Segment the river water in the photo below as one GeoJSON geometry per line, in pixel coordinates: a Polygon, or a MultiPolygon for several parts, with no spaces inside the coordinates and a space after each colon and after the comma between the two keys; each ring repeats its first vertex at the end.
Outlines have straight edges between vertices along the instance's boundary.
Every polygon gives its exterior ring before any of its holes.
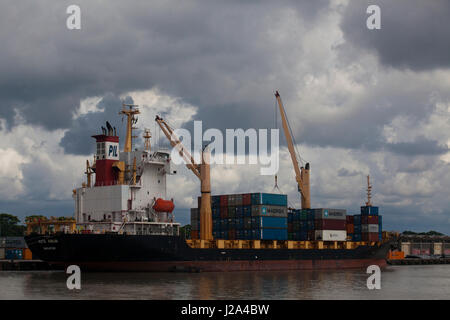
{"type": "Polygon", "coordinates": [[[200,273],[84,273],[81,277],[81,290],[69,290],[66,286],[67,275],[63,272],[12,272],[6,271],[0,272],[0,299],[152,299],[294,299],[450,299],[450,265],[431,265],[427,266],[389,266],[381,272],[381,290],[369,290],[366,283],[369,276],[364,270],[308,271],[258,272],[200,273]]]}

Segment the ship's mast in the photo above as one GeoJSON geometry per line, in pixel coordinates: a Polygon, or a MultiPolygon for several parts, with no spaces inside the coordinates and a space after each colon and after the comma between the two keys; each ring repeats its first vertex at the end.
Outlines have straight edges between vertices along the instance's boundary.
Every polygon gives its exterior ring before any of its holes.
{"type": "Polygon", "coordinates": [[[145,142],[144,145],[144,149],[149,152],[151,151],[151,145],[150,138],[152,137],[151,134],[150,129],[145,129],[143,137],[145,142]]]}
{"type": "Polygon", "coordinates": [[[127,104],[123,103],[123,108],[119,113],[119,114],[123,114],[127,116],[127,129],[125,142],[124,147],[124,151],[122,152],[131,152],[132,150],[132,138],[134,137],[132,134],[132,130],[137,128],[133,128],[133,126],[137,121],[137,117],[135,117],[136,114],[140,114],[140,112],[136,105],[132,104],[127,104]],[[129,109],[125,108],[129,106],[129,109]]]}
{"type": "Polygon", "coordinates": [[[86,169],[85,173],[87,176],[87,185],[86,183],[87,188],[91,188],[91,177],[94,172],[93,168],[90,166],[89,161],[90,160],[86,160],[86,169]]]}

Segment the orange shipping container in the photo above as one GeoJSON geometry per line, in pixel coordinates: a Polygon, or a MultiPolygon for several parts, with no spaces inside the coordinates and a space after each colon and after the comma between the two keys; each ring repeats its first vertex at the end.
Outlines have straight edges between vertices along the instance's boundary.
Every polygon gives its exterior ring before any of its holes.
{"type": "Polygon", "coordinates": [[[29,248],[25,248],[24,250],[23,248],[23,259],[26,260],[32,260],[32,253],[30,249],[29,248]]]}
{"type": "Polygon", "coordinates": [[[404,252],[402,251],[389,251],[388,255],[388,259],[391,260],[399,260],[404,259],[404,252]]]}
{"type": "Polygon", "coordinates": [[[353,234],[354,232],[354,224],[347,224],[347,233],[349,234],[353,234]]]}

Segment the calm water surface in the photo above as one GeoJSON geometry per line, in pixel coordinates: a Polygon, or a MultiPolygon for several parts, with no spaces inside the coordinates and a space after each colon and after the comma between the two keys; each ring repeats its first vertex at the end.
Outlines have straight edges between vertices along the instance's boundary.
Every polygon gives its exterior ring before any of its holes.
{"type": "Polygon", "coordinates": [[[68,290],[66,286],[67,275],[63,272],[0,272],[0,299],[450,299],[450,265],[432,265],[430,266],[391,266],[382,271],[381,282],[381,290],[368,290],[366,284],[368,274],[363,270],[325,271],[244,272],[221,273],[82,273],[81,290],[68,290]]]}

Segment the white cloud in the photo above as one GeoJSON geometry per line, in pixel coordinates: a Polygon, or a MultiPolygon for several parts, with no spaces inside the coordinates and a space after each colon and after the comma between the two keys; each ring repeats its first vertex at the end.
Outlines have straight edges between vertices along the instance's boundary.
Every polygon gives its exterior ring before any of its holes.
{"type": "Polygon", "coordinates": [[[22,181],[23,177],[22,173],[20,169],[21,164],[26,163],[26,159],[13,149],[9,148],[4,149],[0,148],[0,164],[1,162],[0,171],[0,197],[7,200],[12,200],[17,198],[23,191],[23,186],[22,181]]]}
{"type": "Polygon", "coordinates": [[[78,109],[77,108],[73,115],[73,119],[79,118],[82,115],[87,114],[91,112],[99,112],[104,110],[100,108],[98,108],[98,103],[101,101],[102,97],[89,97],[80,101],[80,105],[78,109]]]}
{"type": "Polygon", "coordinates": [[[173,97],[163,94],[157,89],[151,89],[151,90],[127,92],[120,97],[124,98],[127,96],[131,96],[135,104],[139,105],[140,111],[141,112],[139,125],[145,127],[153,126],[155,122],[155,116],[157,115],[166,114],[175,128],[180,127],[185,123],[192,120],[197,111],[197,107],[191,105],[187,103],[183,102],[181,98],[173,97]]]}
{"type": "Polygon", "coordinates": [[[0,197],[5,200],[23,200],[43,196],[43,199],[51,199],[58,200],[70,198],[72,188],[81,182],[83,171],[84,157],[65,155],[58,143],[64,134],[64,130],[49,131],[38,126],[29,125],[22,123],[14,127],[9,132],[4,124],[4,120],[0,119],[2,123],[0,133],[0,162],[4,165],[0,171],[0,197]],[[41,177],[36,180],[30,177],[41,177]]]}

